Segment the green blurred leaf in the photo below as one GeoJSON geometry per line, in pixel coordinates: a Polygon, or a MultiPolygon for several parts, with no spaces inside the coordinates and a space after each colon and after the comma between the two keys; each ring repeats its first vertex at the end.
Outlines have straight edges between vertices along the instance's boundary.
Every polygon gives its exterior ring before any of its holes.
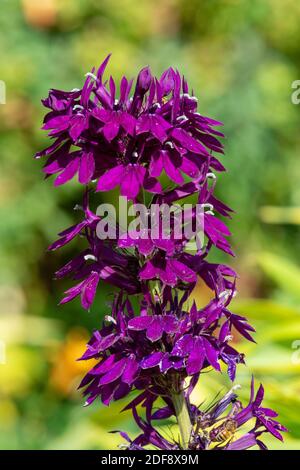
{"type": "Polygon", "coordinates": [[[295,264],[283,257],[267,252],[262,252],[257,255],[256,259],[258,264],[267,276],[271,279],[284,291],[290,294],[296,298],[300,300],[300,268],[295,264]]]}

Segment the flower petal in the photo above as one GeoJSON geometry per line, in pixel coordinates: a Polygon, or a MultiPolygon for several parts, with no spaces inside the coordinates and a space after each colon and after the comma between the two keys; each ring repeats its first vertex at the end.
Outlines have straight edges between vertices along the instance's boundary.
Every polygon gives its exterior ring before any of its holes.
{"type": "Polygon", "coordinates": [[[95,163],[93,155],[91,152],[83,152],[80,160],[79,171],[79,182],[82,184],[88,184],[91,180],[93,176],[95,168],[95,163]]]}
{"type": "Polygon", "coordinates": [[[119,185],[121,181],[125,171],[125,167],[123,165],[119,165],[109,170],[103,175],[99,178],[97,186],[97,191],[109,191],[113,189],[118,185],[119,185]]]}

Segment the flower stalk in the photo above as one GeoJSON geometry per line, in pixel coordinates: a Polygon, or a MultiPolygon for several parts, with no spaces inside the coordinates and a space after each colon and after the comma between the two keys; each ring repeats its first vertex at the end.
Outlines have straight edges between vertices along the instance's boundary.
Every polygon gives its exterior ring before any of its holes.
{"type": "Polygon", "coordinates": [[[192,426],[190,419],[189,413],[185,396],[184,391],[176,392],[172,393],[172,400],[175,410],[177,421],[179,427],[180,435],[180,442],[181,448],[185,450],[188,449],[191,436],[192,426]]]}

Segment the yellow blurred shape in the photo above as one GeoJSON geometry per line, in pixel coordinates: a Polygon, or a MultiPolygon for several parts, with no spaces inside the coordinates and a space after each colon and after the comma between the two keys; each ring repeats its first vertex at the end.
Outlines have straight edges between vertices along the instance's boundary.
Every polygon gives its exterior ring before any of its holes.
{"type": "Polygon", "coordinates": [[[45,347],[57,342],[60,338],[60,333],[59,329],[60,325],[59,321],[51,319],[32,316],[27,316],[20,313],[12,313],[8,312],[0,316],[0,339],[8,345],[11,344],[15,345],[20,344],[45,347]]]}
{"type": "Polygon", "coordinates": [[[13,426],[16,422],[18,415],[18,413],[15,405],[12,400],[6,399],[2,399],[0,402],[0,427],[4,426],[7,427],[13,426]]]}
{"type": "Polygon", "coordinates": [[[24,396],[31,388],[35,380],[40,374],[41,370],[44,366],[44,358],[39,354],[38,356],[35,352],[24,347],[8,346],[6,353],[6,363],[0,366],[0,391],[1,395],[16,396],[24,396]]]}
{"type": "Polygon", "coordinates": [[[213,294],[211,290],[209,288],[202,280],[200,282],[199,279],[191,295],[191,297],[196,303],[198,309],[199,309],[207,305],[208,302],[213,299],[213,294]]]}
{"type": "Polygon", "coordinates": [[[300,207],[289,207],[267,206],[262,206],[259,211],[259,215],[261,220],[265,223],[274,224],[291,224],[300,225],[300,207]]]}

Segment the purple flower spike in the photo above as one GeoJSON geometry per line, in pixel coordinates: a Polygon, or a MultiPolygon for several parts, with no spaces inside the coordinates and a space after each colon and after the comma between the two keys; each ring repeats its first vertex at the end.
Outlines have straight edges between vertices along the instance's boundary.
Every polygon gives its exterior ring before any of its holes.
{"type": "Polygon", "coordinates": [[[81,88],[70,91],[50,90],[48,97],[41,102],[48,109],[42,126],[52,140],[49,147],[37,153],[36,158],[46,157],[43,172],[46,177],[54,176],[54,187],[66,184],[75,177],[84,188],[81,220],[59,233],[59,237],[48,249],[54,251],[79,238],[84,245],[82,251],[56,272],[56,278],[71,277],[75,283],[65,291],[61,304],[80,298],[83,309],[92,309],[103,281],[116,289],[111,306],[98,328],[94,332],[80,360],[93,360],[93,366],[80,383],[88,406],[98,400],[107,406],[134,393],[124,411],[130,411],[141,433],[134,439],[124,432],[118,430],[129,450],[143,450],[149,447],[164,450],[243,450],[252,448],[267,449],[262,437],[267,433],[280,440],[287,429],[277,421],[277,412],[262,405],[265,390],[261,384],[256,392],[252,379],[249,403],[245,406],[239,401],[236,386],[212,403],[198,406],[191,403],[191,394],[199,379],[204,380],[209,371],[227,373],[231,381],[235,380],[237,365],[245,363],[243,354],[233,347],[232,342],[238,335],[254,343],[254,330],[245,317],[230,312],[230,303],[236,292],[237,273],[229,266],[210,262],[209,255],[214,247],[234,257],[229,240],[231,234],[223,219],[230,218],[233,211],[215,196],[217,173],[226,171],[221,159],[224,152],[219,121],[202,115],[198,108],[198,100],[190,90],[187,80],[171,67],[165,70],[160,77],[153,76],[149,67],[144,67],[139,73],[135,82],[122,76],[118,90],[114,77],[104,77],[110,56],[108,55],[98,69],[87,73],[81,88]],[[117,188],[121,196],[126,196],[132,205],[144,203],[146,226],[124,229],[110,221],[106,224],[115,236],[100,237],[98,228],[104,220],[89,208],[89,198],[99,198],[98,192],[108,192],[117,188]],[[199,219],[198,208],[203,216],[202,237],[189,235],[183,230],[179,237],[175,227],[175,215],[171,215],[168,229],[163,228],[166,212],[158,212],[153,219],[153,206],[183,208],[186,200],[197,200],[197,206],[191,205],[179,225],[181,229],[194,226],[199,219]],[[202,282],[211,290],[210,302],[198,309],[193,296],[194,287],[202,282]],[[175,432],[167,438],[159,430],[159,420],[174,419],[178,422],[179,433],[175,432]],[[189,249],[190,241],[196,241],[194,251],[189,249]]]}

